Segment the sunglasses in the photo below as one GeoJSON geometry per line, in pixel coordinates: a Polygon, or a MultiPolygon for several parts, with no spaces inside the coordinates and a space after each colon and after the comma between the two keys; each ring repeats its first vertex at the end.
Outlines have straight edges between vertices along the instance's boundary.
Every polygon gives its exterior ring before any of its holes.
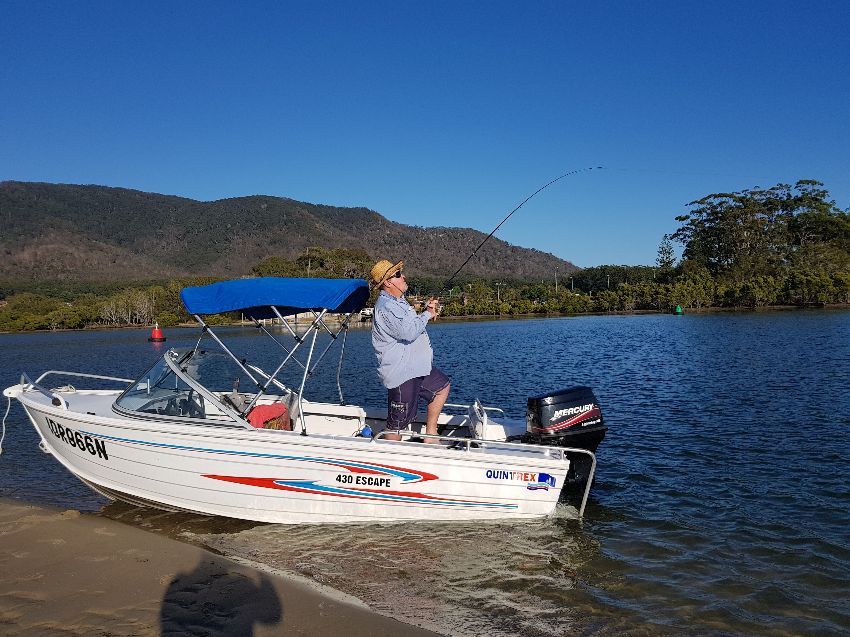
{"type": "Polygon", "coordinates": [[[401,270],[400,270],[393,275],[389,278],[400,278],[405,275],[403,273],[401,270]]]}

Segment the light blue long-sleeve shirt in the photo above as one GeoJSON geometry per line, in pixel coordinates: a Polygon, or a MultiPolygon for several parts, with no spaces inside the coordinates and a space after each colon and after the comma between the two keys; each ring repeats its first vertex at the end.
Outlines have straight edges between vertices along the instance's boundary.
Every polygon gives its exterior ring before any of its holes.
{"type": "Polygon", "coordinates": [[[418,315],[404,297],[396,298],[385,291],[381,291],[376,301],[373,316],[372,340],[378,361],[378,373],[385,387],[394,388],[415,377],[426,376],[432,371],[433,353],[426,329],[427,322],[433,317],[427,310],[418,315]]]}

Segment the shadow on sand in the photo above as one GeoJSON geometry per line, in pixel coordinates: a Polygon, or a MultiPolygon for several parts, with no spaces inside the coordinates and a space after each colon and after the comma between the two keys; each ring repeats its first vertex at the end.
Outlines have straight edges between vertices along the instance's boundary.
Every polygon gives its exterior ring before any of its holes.
{"type": "Polygon", "coordinates": [[[179,573],[171,582],[164,597],[161,609],[160,622],[161,636],[166,637],[189,636],[230,637],[249,637],[253,635],[255,624],[274,625],[282,620],[282,607],[271,581],[261,573],[250,575],[217,562],[207,557],[191,573],[179,573]]]}

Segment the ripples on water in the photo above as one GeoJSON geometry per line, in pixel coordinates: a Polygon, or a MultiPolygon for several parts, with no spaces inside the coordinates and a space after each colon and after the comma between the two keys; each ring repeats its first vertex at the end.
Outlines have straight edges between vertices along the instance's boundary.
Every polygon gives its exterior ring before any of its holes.
{"type": "MultiPolygon", "coordinates": [[[[359,597],[380,611],[451,635],[845,635],[850,633],[850,533],[850,481],[847,476],[850,415],[850,312],[809,311],[760,314],[596,317],[469,323],[438,322],[429,329],[440,366],[453,376],[452,402],[478,398],[523,418],[526,396],[573,384],[590,384],[601,401],[610,431],[600,449],[597,479],[583,524],[566,505],[554,519],[531,523],[415,524],[286,527],[164,513],[114,504],[103,509],[105,515],[205,545],[217,551],[304,575],[359,597]]],[[[157,356],[138,331],[106,334],[2,336],[4,386],[16,381],[20,369],[38,372],[49,367],[135,376],[157,356]]],[[[0,495],[95,510],[104,503],[34,449],[35,433],[17,426],[0,464],[0,495]]],[[[345,396],[349,402],[381,403],[384,394],[375,378],[367,330],[349,335],[343,386],[362,385],[345,396]]],[[[315,398],[335,400],[335,363],[327,366],[315,398]]],[[[238,353],[252,353],[258,340],[234,330],[238,353]]],[[[191,342],[194,332],[170,339],[191,342]]],[[[24,418],[14,406],[10,421],[24,418]]]]}

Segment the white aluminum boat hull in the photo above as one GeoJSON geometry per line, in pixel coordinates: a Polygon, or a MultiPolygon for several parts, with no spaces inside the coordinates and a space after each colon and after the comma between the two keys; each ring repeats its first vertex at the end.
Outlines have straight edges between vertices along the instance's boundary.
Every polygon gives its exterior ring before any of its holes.
{"type": "Polygon", "coordinates": [[[352,436],[308,435],[282,431],[253,430],[211,423],[187,424],[117,416],[109,408],[117,393],[94,390],[65,395],[67,405],[55,406],[45,394],[20,385],[7,388],[3,394],[20,401],[42,440],[42,447],[75,475],[105,495],[132,502],[146,502],[159,507],[273,523],[335,523],[416,520],[472,520],[546,517],[554,512],[569,464],[565,453],[494,443],[472,448],[377,440],[352,436]]]}

